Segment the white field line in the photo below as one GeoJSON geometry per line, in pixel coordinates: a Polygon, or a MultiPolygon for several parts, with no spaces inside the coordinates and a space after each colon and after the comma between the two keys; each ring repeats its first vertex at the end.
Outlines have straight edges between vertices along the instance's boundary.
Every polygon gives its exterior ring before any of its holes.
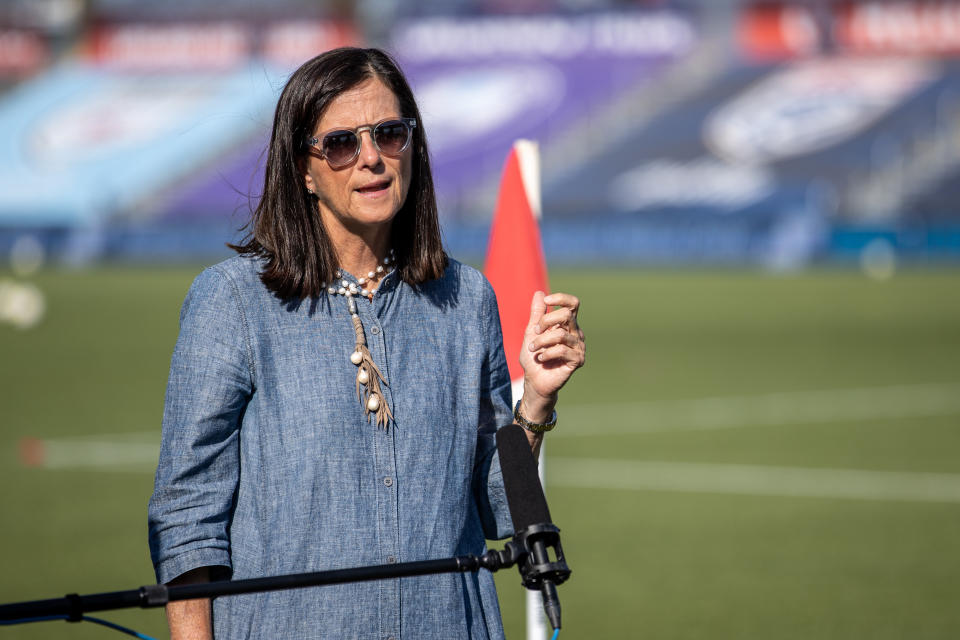
{"type": "MultiPolygon", "coordinates": [[[[550,434],[549,439],[603,435],[623,435],[661,432],[880,420],[884,419],[960,415],[960,384],[953,383],[772,393],[760,395],[688,399],[675,401],[561,406],[564,427],[550,434]],[[604,411],[604,420],[597,421],[598,411],[604,411]]],[[[153,471],[159,457],[159,432],[122,433],[38,440],[43,455],[31,464],[51,469],[82,469],[112,471],[153,471]]],[[[556,485],[559,481],[552,472],[549,484],[556,485]]]]}
{"type": "Polygon", "coordinates": [[[549,487],[583,488],[606,490],[668,491],[717,494],[920,502],[960,503],[960,474],[876,471],[785,467],[730,464],[713,464],[569,458],[551,458],[549,487]]]}
{"type": "MultiPolygon", "coordinates": [[[[697,493],[922,502],[960,503],[960,474],[876,471],[746,465],[567,458],[550,457],[550,488],[692,492],[697,493]]],[[[157,443],[129,441],[125,442],[78,438],[43,441],[45,454],[41,467],[52,469],[152,472],[155,468],[159,447],[157,443]]]]}
{"type": "Polygon", "coordinates": [[[960,384],[953,383],[769,393],[761,395],[700,398],[673,401],[589,404],[560,406],[564,427],[550,434],[549,438],[579,437],[747,427],[792,425],[960,415],[960,384]]]}
{"type": "Polygon", "coordinates": [[[160,445],[160,432],[152,432],[121,434],[108,434],[67,438],[39,439],[38,459],[32,462],[37,466],[48,469],[68,469],[106,471],[129,471],[152,472],[156,469],[160,445]]]}

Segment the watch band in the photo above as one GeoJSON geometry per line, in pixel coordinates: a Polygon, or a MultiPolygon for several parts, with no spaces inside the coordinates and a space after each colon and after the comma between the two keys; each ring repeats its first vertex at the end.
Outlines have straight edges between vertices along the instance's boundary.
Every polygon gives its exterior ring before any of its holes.
{"type": "Polygon", "coordinates": [[[542,434],[555,428],[557,421],[557,412],[554,410],[548,422],[542,423],[535,423],[528,420],[521,415],[520,410],[521,401],[519,399],[514,408],[513,417],[515,422],[525,429],[533,433],[542,434]]]}

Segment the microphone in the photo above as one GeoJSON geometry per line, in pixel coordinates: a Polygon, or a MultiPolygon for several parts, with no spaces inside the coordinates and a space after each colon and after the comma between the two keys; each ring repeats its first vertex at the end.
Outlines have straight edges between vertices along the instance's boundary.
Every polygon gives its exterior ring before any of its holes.
{"type": "Polygon", "coordinates": [[[537,464],[524,431],[519,425],[512,424],[501,428],[496,433],[497,447],[507,500],[515,532],[512,543],[519,547],[520,560],[519,567],[523,585],[530,590],[539,589],[543,596],[543,602],[546,615],[555,630],[561,627],[561,611],[556,586],[566,581],[571,572],[566,563],[559,537],[559,529],[552,522],[547,504],[537,471],[537,464]],[[552,548],[555,560],[551,560],[550,552],[552,548]]]}

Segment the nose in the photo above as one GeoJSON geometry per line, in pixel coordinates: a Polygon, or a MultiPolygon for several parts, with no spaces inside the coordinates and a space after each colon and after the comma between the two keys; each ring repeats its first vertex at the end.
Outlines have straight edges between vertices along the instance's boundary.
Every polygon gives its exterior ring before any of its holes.
{"type": "Polygon", "coordinates": [[[361,147],[358,160],[363,165],[372,167],[378,165],[381,160],[380,152],[373,139],[373,132],[369,128],[358,132],[361,147]]]}

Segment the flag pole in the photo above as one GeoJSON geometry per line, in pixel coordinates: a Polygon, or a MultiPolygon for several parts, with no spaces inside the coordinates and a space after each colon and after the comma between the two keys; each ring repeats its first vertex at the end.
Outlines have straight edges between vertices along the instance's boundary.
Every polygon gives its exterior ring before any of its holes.
{"type": "MultiPolygon", "coordinates": [[[[542,217],[542,208],[539,149],[535,142],[529,141],[518,141],[522,177],[535,222],[539,227],[539,222],[542,217]],[[525,151],[520,150],[529,145],[525,151]]],[[[527,640],[546,640],[547,634],[546,622],[543,607],[542,594],[538,591],[526,590],[526,601],[527,640]]],[[[545,442],[543,442],[539,451],[538,470],[541,484],[546,494],[545,460],[545,442]]],[[[515,398],[514,402],[522,396],[523,382],[521,377],[519,385],[514,385],[513,389],[515,398]],[[519,386],[520,395],[516,395],[519,386]]],[[[544,289],[545,293],[549,293],[545,283],[544,289]]],[[[546,273],[546,266],[544,261],[544,270],[546,273]]]]}
{"type": "MultiPolygon", "coordinates": [[[[514,143],[505,165],[492,226],[485,268],[485,273],[496,292],[512,386],[512,400],[514,404],[521,398],[523,387],[523,372],[519,365],[519,354],[530,311],[530,304],[534,291],[541,290],[549,294],[546,267],[539,230],[539,221],[542,215],[540,181],[539,149],[535,141],[519,140],[514,143]]],[[[526,640],[546,640],[547,632],[541,593],[529,589],[526,593],[526,640]]],[[[541,445],[538,471],[541,483],[545,490],[545,446],[541,445]]]]}

